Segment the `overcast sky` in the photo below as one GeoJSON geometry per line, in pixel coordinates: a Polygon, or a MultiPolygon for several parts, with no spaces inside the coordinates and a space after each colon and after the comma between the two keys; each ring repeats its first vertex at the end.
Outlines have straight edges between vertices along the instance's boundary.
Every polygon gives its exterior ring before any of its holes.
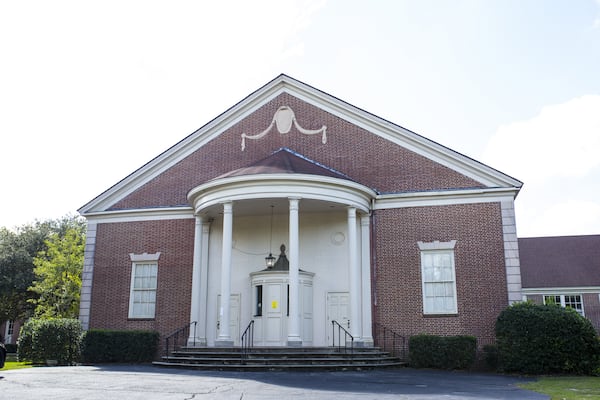
{"type": "Polygon", "coordinates": [[[282,72],[509,174],[525,183],[516,201],[518,233],[520,237],[583,234],[600,234],[600,0],[508,0],[280,1],[30,1],[0,0],[0,226],[12,227],[76,212],[81,206],[282,72]]]}

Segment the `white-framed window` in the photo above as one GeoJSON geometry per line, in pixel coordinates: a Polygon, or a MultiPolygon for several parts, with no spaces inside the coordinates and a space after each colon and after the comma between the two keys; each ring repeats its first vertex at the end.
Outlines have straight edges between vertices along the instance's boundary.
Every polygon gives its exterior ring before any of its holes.
{"type": "Polygon", "coordinates": [[[423,304],[423,314],[428,315],[458,314],[457,302],[454,248],[457,241],[454,240],[449,242],[418,242],[419,249],[421,250],[421,269],[423,304]]]}
{"type": "Polygon", "coordinates": [[[550,295],[544,295],[544,304],[556,304],[562,307],[567,307],[572,308],[576,311],[581,315],[584,316],[584,310],[583,305],[582,296],[578,294],[573,294],[563,295],[554,294],[550,295]]]}
{"type": "Polygon", "coordinates": [[[160,252],[152,254],[130,254],[132,264],[129,307],[129,318],[155,318],[158,268],[158,260],[160,256],[160,252]]]}
{"type": "Polygon", "coordinates": [[[6,344],[12,344],[13,342],[12,337],[14,333],[14,321],[10,320],[7,320],[6,322],[4,339],[6,344]]]}

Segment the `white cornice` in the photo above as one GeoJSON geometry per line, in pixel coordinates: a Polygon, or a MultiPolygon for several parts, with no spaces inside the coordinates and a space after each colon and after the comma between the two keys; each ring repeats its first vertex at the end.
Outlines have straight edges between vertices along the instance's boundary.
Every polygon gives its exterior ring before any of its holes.
{"type": "Polygon", "coordinates": [[[193,204],[196,212],[223,202],[267,198],[289,198],[293,197],[306,198],[337,203],[355,207],[366,213],[370,211],[371,200],[377,195],[373,190],[355,182],[348,180],[330,177],[305,174],[256,174],[223,178],[205,183],[191,190],[188,194],[188,201],[193,204]]]}
{"type": "Polygon", "coordinates": [[[572,287],[558,287],[536,288],[522,288],[523,295],[543,295],[566,294],[595,294],[600,293],[600,286],[576,286],[572,287]]]}
{"type": "Polygon", "coordinates": [[[429,206],[437,206],[459,204],[486,203],[493,202],[512,201],[519,190],[516,188],[491,188],[487,189],[472,189],[458,190],[436,191],[416,192],[392,194],[383,194],[376,197],[375,203],[373,208],[376,210],[398,208],[429,206]]]}
{"type": "Polygon", "coordinates": [[[194,152],[232,126],[236,124],[269,101],[283,93],[287,93],[386,139],[469,177],[489,187],[509,187],[516,188],[515,195],[523,183],[498,171],[408,130],[351,105],[288,76],[282,74],[197,130],[80,208],[79,212],[85,216],[105,210],[194,152]]]}
{"type": "Polygon", "coordinates": [[[85,214],[85,216],[89,222],[102,223],[135,222],[161,220],[190,219],[194,218],[193,208],[186,206],[184,207],[162,208],[142,209],[124,210],[93,212],[85,214]]]}

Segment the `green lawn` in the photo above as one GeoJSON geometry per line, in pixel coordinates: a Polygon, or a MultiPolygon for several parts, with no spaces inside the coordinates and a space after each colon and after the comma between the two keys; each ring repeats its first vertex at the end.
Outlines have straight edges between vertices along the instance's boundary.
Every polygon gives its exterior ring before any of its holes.
{"type": "Polygon", "coordinates": [[[552,400],[563,400],[600,399],[600,377],[589,377],[542,377],[537,381],[519,385],[521,388],[534,391],[545,394],[550,395],[552,400]]]}
{"type": "Polygon", "coordinates": [[[14,353],[8,353],[7,356],[4,368],[2,368],[2,371],[6,370],[17,369],[28,368],[32,367],[32,364],[28,362],[18,362],[14,353]]]}
{"type": "Polygon", "coordinates": [[[2,368],[2,371],[6,370],[17,369],[28,368],[32,367],[32,364],[28,362],[6,361],[4,368],[2,368]]]}

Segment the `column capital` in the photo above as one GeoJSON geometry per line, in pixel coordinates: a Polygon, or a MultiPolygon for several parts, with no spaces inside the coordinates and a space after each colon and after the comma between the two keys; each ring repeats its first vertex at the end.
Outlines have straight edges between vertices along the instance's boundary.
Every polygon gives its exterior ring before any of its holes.
{"type": "Polygon", "coordinates": [[[301,199],[300,197],[288,197],[289,201],[289,209],[292,210],[297,211],[299,207],[299,203],[301,199]]]}

